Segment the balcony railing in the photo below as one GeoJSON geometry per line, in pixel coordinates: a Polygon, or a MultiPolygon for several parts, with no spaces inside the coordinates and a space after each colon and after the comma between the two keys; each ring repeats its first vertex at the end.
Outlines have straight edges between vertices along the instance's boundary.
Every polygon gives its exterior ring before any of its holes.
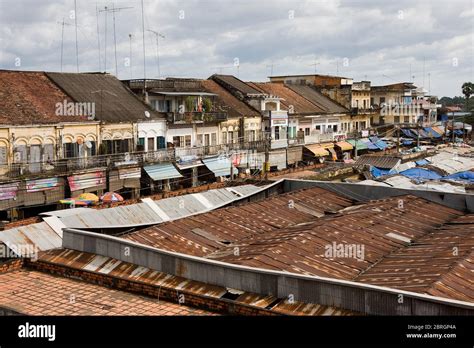
{"type": "Polygon", "coordinates": [[[19,178],[59,175],[67,175],[84,170],[99,168],[113,169],[123,165],[134,165],[141,166],[156,163],[173,161],[186,156],[194,156],[201,157],[209,155],[216,155],[232,151],[255,150],[261,152],[265,150],[265,141],[259,140],[260,141],[240,142],[217,145],[187,148],[171,148],[145,152],[135,152],[106,155],[101,155],[84,158],[70,158],[44,162],[24,163],[15,163],[7,165],[0,165],[0,176],[5,176],[9,178],[19,178]]]}
{"type": "Polygon", "coordinates": [[[201,122],[206,123],[219,122],[226,121],[228,118],[227,113],[223,112],[186,112],[182,113],[176,112],[168,112],[168,121],[175,123],[192,123],[196,122],[200,123],[201,122]]]}

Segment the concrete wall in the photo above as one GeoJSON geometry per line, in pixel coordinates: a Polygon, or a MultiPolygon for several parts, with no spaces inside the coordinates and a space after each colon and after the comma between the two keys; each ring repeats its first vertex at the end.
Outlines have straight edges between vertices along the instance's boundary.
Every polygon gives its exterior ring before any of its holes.
{"type": "Polygon", "coordinates": [[[188,279],[265,295],[271,295],[281,298],[287,298],[292,295],[295,301],[327,305],[372,315],[474,315],[474,304],[458,301],[444,299],[413,293],[353,282],[260,269],[237,265],[161,250],[115,237],[65,228],[63,232],[63,247],[66,248],[105,256],[131,263],[169,274],[184,277],[188,279]],[[400,296],[403,296],[403,301],[399,304],[400,296]]]}

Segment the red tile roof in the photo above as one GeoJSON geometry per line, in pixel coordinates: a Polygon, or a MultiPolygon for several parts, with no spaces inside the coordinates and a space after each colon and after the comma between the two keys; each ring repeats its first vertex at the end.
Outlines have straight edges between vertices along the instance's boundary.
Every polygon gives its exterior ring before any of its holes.
{"type": "Polygon", "coordinates": [[[0,70],[0,124],[19,125],[49,124],[63,122],[87,121],[87,117],[67,116],[60,116],[56,115],[56,103],[62,103],[65,101],[71,102],[72,100],[55,85],[48,78],[43,72],[10,71],[0,70]]]}
{"type": "Polygon", "coordinates": [[[88,283],[63,277],[59,277],[36,271],[20,270],[0,274],[0,307],[6,307],[14,311],[27,315],[131,315],[216,315],[213,313],[178,304],[141,296],[88,283]]]}

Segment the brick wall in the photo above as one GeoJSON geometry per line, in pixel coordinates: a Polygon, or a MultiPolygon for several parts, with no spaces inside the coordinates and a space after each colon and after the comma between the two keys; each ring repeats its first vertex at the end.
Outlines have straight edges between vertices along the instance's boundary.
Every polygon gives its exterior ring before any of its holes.
{"type": "Polygon", "coordinates": [[[12,271],[21,269],[22,268],[24,264],[24,260],[19,258],[18,259],[14,259],[8,260],[4,262],[0,263],[0,273],[4,273],[12,271]]]}

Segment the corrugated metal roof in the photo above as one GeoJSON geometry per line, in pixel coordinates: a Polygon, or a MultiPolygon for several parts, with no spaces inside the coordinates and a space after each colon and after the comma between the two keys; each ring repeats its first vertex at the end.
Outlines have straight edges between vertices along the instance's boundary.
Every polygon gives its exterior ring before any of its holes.
{"type": "MultiPolygon", "coordinates": [[[[199,256],[204,256],[218,251],[229,243],[234,243],[244,238],[266,233],[273,230],[286,227],[290,225],[311,221],[327,212],[334,212],[353,204],[349,199],[320,188],[306,189],[276,196],[266,200],[217,210],[175,221],[165,223],[123,236],[123,238],[164,249],[199,256]]],[[[191,209],[192,205],[182,202],[183,209],[191,209]]],[[[233,194],[227,191],[226,195],[233,194]]]]}
{"type": "Polygon", "coordinates": [[[329,98],[325,96],[321,93],[315,89],[309,86],[305,85],[287,85],[287,87],[304,97],[313,103],[323,108],[326,112],[331,113],[346,113],[349,111],[341,105],[329,98]]]}
{"type": "Polygon", "coordinates": [[[113,75],[98,73],[56,73],[45,73],[51,80],[77,102],[88,102],[95,103],[96,107],[95,114],[95,120],[114,122],[131,122],[139,120],[146,120],[145,112],[148,111],[152,118],[164,118],[164,115],[153,110],[145,104],[113,75]]]}
{"type": "Polygon", "coordinates": [[[61,247],[62,243],[62,239],[45,221],[16,228],[0,231],[0,241],[6,245],[9,249],[13,251],[19,256],[23,257],[32,256],[37,252],[61,247]]]}
{"type": "Polygon", "coordinates": [[[358,166],[363,165],[371,165],[378,168],[387,169],[392,169],[399,165],[401,162],[401,158],[397,157],[387,156],[365,155],[361,155],[357,160],[354,165],[358,166]]]}
{"type": "Polygon", "coordinates": [[[202,159],[202,160],[204,164],[209,170],[213,172],[216,177],[223,176],[227,176],[231,175],[231,168],[230,170],[231,166],[234,174],[236,174],[237,170],[235,168],[232,164],[230,159],[228,157],[224,156],[219,156],[215,157],[211,157],[202,159]]]}
{"type": "Polygon", "coordinates": [[[474,248],[474,240],[470,231],[474,226],[474,216],[467,220],[464,213],[424,199],[408,195],[388,198],[356,205],[338,196],[318,188],[303,190],[273,197],[264,201],[230,207],[156,226],[124,236],[129,240],[166,250],[215,259],[220,261],[253,267],[349,280],[363,281],[365,273],[379,285],[398,288],[413,286],[410,290],[457,299],[472,300],[473,295],[468,285],[472,283],[472,277],[469,273],[473,263],[470,254],[474,248]],[[328,245],[364,246],[362,257],[327,255],[328,245]],[[442,262],[436,263],[436,256],[447,257],[454,245],[464,249],[461,258],[451,258],[445,262],[452,266],[444,266],[442,262]],[[416,260],[409,257],[413,251],[419,253],[419,257],[433,261],[418,267],[416,260]],[[405,273],[411,279],[408,283],[394,274],[391,281],[390,269],[395,269],[401,274],[405,273]],[[449,267],[456,267],[458,280],[448,273],[449,267]],[[330,205],[336,213],[324,216],[330,205]],[[461,292],[458,296],[451,295],[451,287],[461,292]],[[428,282],[430,289],[415,286],[428,282]],[[428,278],[423,267],[433,273],[428,278]],[[439,246],[444,240],[449,241],[448,245],[439,246]],[[435,274],[443,275],[443,279],[434,278],[435,274]],[[440,248],[444,254],[436,254],[440,248]]]}
{"type": "Polygon", "coordinates": [[[392,253],[354,280],[377,285],[393,287],[409,291],[422,292],[437,296],[472,302],[474,301],[474,213],[457,218],[428,234],[424,235],[413,243],[392,253]]]}
{"type": "Polygon", "coordinates": [[[144,166],[143,168],[145,171],[154,181],[170,179],[183,177],[184,176],[180,173],[178,171],[172,163],[160,163],[162,164],[157,164],[149,166],[144,166]]]}
{"type": "Polygon", "coordinates": [[[144,203],[136,203],[138,204],[125,205],[97,210],[93,209],[88,209],[91,211],[87,214],[83,213],[61,217],[61,221],[68,227],[81,228],[97,228],[113,226],[118,227],[122,226],[143,225],[157,223],[162,221],[148,205],[144,203]]]}
{"type": "Polygon", "coordinates": [[[214,209],[231,202],[243,196],[249,195],[261,189],[262,188],[254,185],[243,185],[230,188],[226,188],[210,190],[204,192],[173,197],[152,201],[151,204],[147,203],[139,203],[108,208],[100,209],[80,208],[42,213],[43,216],[57,216],[64,225],[71,228],[81,228],[134,227],[143,226],[161,223],[165,221],[173,220],[214,209]]]}
{"type": "MultiPolygon", "coordinates": [[[[66,249],[54,250],[41,254],[39,260],[83,270],[108,275],[126,281],[139,281],[153,286],[174,289],[180,292],[188,292],[197,295],[220,299],[230,291],[227,288],[190,280],[180,277],[167,274],[133,264],[93,254],[66,249]]],[[[281,301],[274,307],[275,311],[282,314],[299,315],[355,315],[357,313],[328,306],[322,306],[315,304],[308,304],[296,301],[290,306],[281,301]]],[[[238,291],[236,292],[242,293],[233,301],[261,308],[266,308],[278,301],[276,297],[238,291]]],[[[269,308],[273,311],[273,306],[269,308]]]]}
{"type": "MultiPolygon", "coordinates": [[[[320,276],[351,280],[355,279],[385,258],[389,258],[392,253],[411,245],[409,241],[416,241],[420,238],[431,233],[437,233],[437,228],[463,214],[459,212],[417,197],[409,196],[399,196],[350,207],[333,216],[329,215],[318,219],[313,219],[311,223],[305,223],[268,231],[241,239],[227,247],[221,247],[215,258],[221,261],[256,267],[320,276]],[[364,257],[327,255],[328,246],[335,245],[364,245],[364,257]],[[240,249],[238,255],[232,252],[235,245],[240,249]],[[399,208],[400,199],[403,203],[403,207],[399,208]]],[[[410,267],[409,259],[402,267],[410,267]]]]}

